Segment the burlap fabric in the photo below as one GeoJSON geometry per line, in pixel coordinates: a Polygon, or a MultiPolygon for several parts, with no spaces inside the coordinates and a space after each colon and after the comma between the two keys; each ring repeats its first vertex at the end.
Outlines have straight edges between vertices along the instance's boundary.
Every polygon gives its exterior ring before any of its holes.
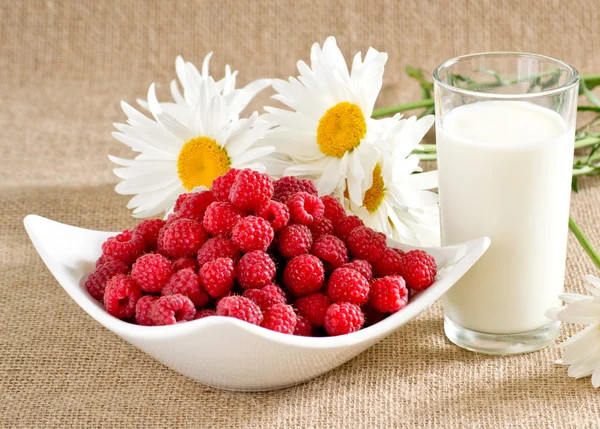
{"type": "MultiPolygon", "coordinates": [[[[554,364],[561,352],[553,349],[519,357],[489,357],[469,353],[451,345],[443,336],[441,307],[437,305],[387,339],[340,368],[304,385],[268,393],[234,393],[208,388],[176,374],[99,326],[72,302],[43,265],[23,231],[22,219],[28,212],[92,229],[118,230],[134,224],[125,207],[127,199],[112,192],[115,181],[106,153],[127,154],[110,136],[111,123],[124,120],[118,102],[144,96],[151,81],[161,82],[161,96],[174,73],[174,58],[178,53],[199,64],[207,50],[215,50],[214,73],[228,62],[240,70],[241,83],[264,76],[286,77],[293,73],[296,59],[307,59],[311,43],[335,34],[346,55],[372,45],[390,54],[380,106],[418,98],[418,88],[403,75],[404,64],[418,65],[429,71],[442,60],[463,53],[492,50],[534,51],[568,60],[585,73],[600,72],[600,16],[595,0],[576,2],[501,1],[389,2],[344,1],[244,2],[239,1],[71,2],[3,1],[0,14],[0,427],[57,428],[334,427],[598,427],[600,420],[600,392],[594,391],[589,380],[568,379],[565,369],[554,364]]],[[[583,180],[581,192],[572,199],[572,214],[599,248],[600,178],[583,180]]],[[[574,239],[570,237],[566,288],[581,292],[583,275],[596,271],[574,239]]]]}

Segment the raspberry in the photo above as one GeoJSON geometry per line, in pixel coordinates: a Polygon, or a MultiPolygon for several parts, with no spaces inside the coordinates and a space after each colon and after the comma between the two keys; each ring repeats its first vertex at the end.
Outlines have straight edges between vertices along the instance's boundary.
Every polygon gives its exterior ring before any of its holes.
{"type": "Polygon", "coordinates": [[[359,272],[369,281],[371,280],[373,276],[372,267],[367,261],[359,259],[354,259],[348,263],[344,264],[341,268],[350,268],[354,269],[359,272]]]}
{"type": "Polygon", "coordinates": [[[324,217],[330,220],[332,222],[333,226],[346,217],[346,213],[344,208],[338,199],[328,195],[320,197],[324,204],[324,217]]]}
{"type": "Polygon", "coordinates": [[[145,245],[145,251],[151,251],[155,249],[157,245],[157,241],[159,233],[165,224],[165,221],[161,219],[148,219],[141,222],[134,228],[133,233],[139,235],[143,238],[145,245]]]}
{"type": "Polygon", "coordinates": [[[377,323],[385,318],[386,313],[380,311],[367,304],[367,305],[361,308],[365,316],[365,326],[371,326],[377,323]]]}
{"type": "Polygon", "coordinates": [[[181,206],[191,195],[191,193],[183,193],[179,195],[174,206],[173,210],[175,213],[178,212],[181,206]]]}
{"type": "Polygon", "coordinates": [[[201,223],[197,221],[189,219],[179,219],[167,226],[162,238],[161,243],[165,252],[171,256],[176,258],[194,255],[207,239],[207,235],[201,223]]]}
{"type": "Polygon", "coordinates": [[[328,219],[324,217],[319,222],[312,225],[309,228],[312,234],[313,238],[317,238],[323,235],[329,235],[333,234],[333,230],[334,230],[332,222],[328,219]]]}
{"type": "Polygon", "coordinates": [[[297,318],[295,313],[291,306],[281,303],[277,303],[272,306],[264,313],[264,317],[261,326],[267,329],[286,334],[293,334],[297,323],[297,318]]]}
{"type": "Polygon", "coordinates": [[[326,312],[331,303],[329,299],[326,295],[319,293],[315,293],[304,297],[298,298],[295,305],[300,315],[306,318],[312,326],[317,327],[323,326],[326,312]]]}
{"type": "Polygon", "coordinates": [[[212,309],[201,309],[197,311],[194,317],[194,321],[195,320],[211,316],[215,316],[216,315],[216,311],[212,309]]]}
{"type": "Polygon", "coordinates": [[[137,258],[137,257],[143,253],[145,245],[144,240],[141,235],[135,234],[128,230],[126,230],[116,236],[108,238],[106,242],[102,244],[102,249],[103,253],[108,258],[117,259],[131,265],[137,258]]]}
{"type": "Polygon", "coordinates": [[[197,271],[198,267],[198,263],[196,259],[196,258],[189,256],[185,257],[182,257],[177,259],[173,261],[173,267],[175,272],[179,271],[186,268],[191,268],[197,271]]]}
{"type": "Polygon", "coordinates": [[[159,292],[167,283],[174,272],[173,266],[170,260],[163,255],[151,253],[140,256],[132,266],[131,276],[143,291],[148,292],[159,292]]]}
{"type": "Polygon", "coordinates": [[[324,268],[322,262],[316,257],[312,255],[300,255],[291,260],[284,269],[284,283],[290,290],[293,295],[298,296],[308,295],[319,290],[323,284],[324,280],[324,268]]]}
{"type": "Polygon", "coordinates": [[[375,231],[365,226],[361,226],[354,229],[348,238],[347,242],[348,248],[355,258],[367,260],[368,263],[374,264],[382,255],[386,248],[386,238],[384,234],[375,231]]]}
{"type": "Polygon", "coordinates": [[[200,287],[199,277],[192,268],[186,268],[173,274],[161,292],[163,296],[174,295],[183,295],[189,298],[195,306],[199,308],[204,306],[208,303],[209,297],[200,287]]]}
{"type": "Polygon", "coordinates": [[[387,248],[378,260],[376,260],[373,267],[375,276],[379,277],[383,277],[391,275],[400,275],[400,266],[402,257],[396,250],[391,248],[387,248]]]}
{"type": "Polygon", "coordinates": [[[269,222],[261,217],[251,216],[247,216],[238,222],[233,229],[232,234],[232,242],[243,252],[249,252],[255,250],[259,250],[266,251],[274,237],[274,232],[269,222]]]}
{"type": "Polygon", "coordinates": [[[300,179],[293,176],[285,176],[275,181],[274,186],[274,190],[272,199],[285,204],[289,197],[299,192],[306,192],[317,197],[318,193],[315,184],[311,181],[307,179],[300,179]]]}
{"type": "Polygon", "coordinates": [[[311,253],[319,258],[326,263],[329,269],[334,270],[348,261],[348,254],[346,246],[342,240],[332,235],[322,235],[315,240],[311,249],[311,253]]]}
{"type": "Polygon", "coordinates": [[[234,263],[232,259],[228,258],[218,258],[203,265],[199,272],[200,282],[209,295],[214,298],[225,296],[233,288],[235,276],[234,271],[234,263]]]}
{"type": "Polygon", "coordinates": [[[212,183],[211,187],[211,191],[217,201],[227,202],[229,199],[230,190],[240,170],[232,168],[228,172],[221,176],[216,178],[212,183]]]}
{"type": "Polygon", "coordinates": [[[271,199],[273,192],[273,186],[272,179],[267,175],[251,169],[243,169],[238,174],[231,188],[229,197],[232,204],[242,210],[248,211],[257,209],[271,199]]]}
{"type": "Polygon", "coordinates": [[[362,226],[364,226],[364,222],[358,217],[353,215],[351,216],[347,216],[339,221],[337,224],[334,224],[334,231],[337,236],[343,240],[346,241],[355,228],[362,226]]]}
{"type": "Polygon", "coordinates": [[[327,333],[332,336],[348,334],[360,330],[365,321],[364,315],[359,307],[350,303],[345,302],[337,304],[337,303],[332,304],[327,310],[325,317],[324,326],[327,333]]]}
{"type": "Polygon", "coordinates": [[[213,194],[209,191],[202,191],[188,194],[189,196],[182,202],[180,207],[176,212],[177,218],[184,218],[191,219],[202,222],[206,209],[214,200],[213,194]]]}
{"type": "Polygon", "coordinates": [[[293,335],[302,336],[312,336],[312,327],[308,320],[308,319],[302,316],[297,316],[296,326],[295,327],[293,335]]]}
{"type": "Polygon", "coordinates": [[[277,284],[271,284],[259,289],[248,289],[243,292],[243,296],[255,302],[263,312],[267,311],[272,305],[279,303],[286,304],[286,298],[282,289],[277,284]]]}
{"type": "Polygon", "coordinates": [[[215,237],[206,241],[205,243],[198,252],[197,259],[199,267],[202,268],[205,263],[212,261],[218,258],[229,258],[236,262],[240,259],[240,253],[236,246],[230,239],[223,237],[215,237]]]}
{"type": "Polygon", "coordinates": [[[186,296],[179,294],[161,296],[153,305],[152,308],[151,315],[155,325],[170,325],[193,320],[196,310],[192,301],[186,296]]]}
{"type": "Polygon", "coordinates": [[[278,237],[279,250],[281,255],[287,258],[292,258],[309,252],[313,242],[311,233],[307,226],[297,224],[293,224],[287,226],[279,232],[278,237]]]}
{"type": "Polygon", "coordinates": [[[434,282],[437,271],[435,259],[424,251],[420,250],[413,250],[408,252],[402,257],[400,265],[400,272],[409,288],[419,291],[425,290],[434,282]]]}
{"type": "Polygon", "coordinates": [[[371,285],[371,294],[369,304],[375,309],[384,313],[388,312],[393,313],[398,311],[405,307],[408,301],[408,291],[406,287],[404,279],[400,276],[387,276],[373,281],[371,285]]]}
{"type": "Polygon", "coordinates": [[[212,203],[206,210],[203,221],[203,225],[207,232],[216,236],[230,236],[233,229],[237,222],[241,220],[243,216],[242,212],[229,203],[216,201],[212,203]]]}
{"type": "Polygon", "coordinates": [[[224,316],[236,318],[256,325],[260,325],[263,319],[263,315],[258,305],[249,299],[241,296],[227,296],[220,300],[217,305],[216,312],[218,316],[224,316]]]}
{"type": "Polygon", "coordinates": [[[396,248],[390,248],[395,252],[401,257],[403,257],[405,254],[405,252],[400,249],[396,248]]]}
{"type": "Polygon", "coordinates": [[[276,201],[270,200],[263,205],[256,211],[256,215],[270,222],[270,224],[274,231],[278,231],[287,225],[290,219],[290,215],[288,207],[284,204],[276,201]]]}
{"type": "Polygon", "coordinates": [[[154,325],[151,315],[152,306],[158,299],[158,297],[151,295],[145,295],[140,298],[137,302],[135,309],[135,318],[138,325],[149,326],[154,325]]]}
{"type": "Polygon", "coordinates": [[[290,211],[290,218],[294,222],[309,226],[320,221],[324,215],[324,204],[317,196],[304,192],[299,192],[288,198],[287,205],[290,211]]]}
{"type": "Polygon", "coordinates": [[[350,268],[339,268],[334,271],[331,276],[328,283],[328,296],[332,301],[337,303],[344,302],[349,302],[361,306],[367,303],[369,296],[369,282],[357,271],[350,268]]]}
{"type": "Polygon", "coordinates": [[[276,265],[267,253],[260,251],[252,251],[244,255],[236,265],[235,270],[236,277],[241,287],[245,289],[257,288],[261,288],[271,283],[275,277],[276,271],[276,265]]]}
{"type": "Polygon", "coordinates": [[[115,317],[123,319],[134,317],[137,301],[142,297],[142,293],[135,281],[129,276],[122,274],[117,274],[110,279],[107,283],[103,299],[104,305],[108,313],[115,317]]]}
{"type": "Polygon", "coordinates": [[[96,268],[97,268],[106,263],[110,261],[114,261],[115,259],[109,256],[102,254],[97,260],[95,264],[96,268]]]}
{"type": "Polygon", "coordinates": [[[116,260],[109,260],[109,261],[97,267],[95,271],[89,276],[85,283],[86,289],[91,296],[98,301],[102,301],[103,299],[107,282],[114,276],[118,274],[126,274],[129,270],[129,266],[122,261],[116,260]]]}

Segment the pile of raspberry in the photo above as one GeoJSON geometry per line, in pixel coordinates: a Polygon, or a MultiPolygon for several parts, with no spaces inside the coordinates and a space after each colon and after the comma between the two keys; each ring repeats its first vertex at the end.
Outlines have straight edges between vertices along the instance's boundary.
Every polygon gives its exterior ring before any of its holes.
{"type": "Polygon", "coordinates": [[[351,333],[373,324],[405,307],[413,293],[424,290],[435,281],[436,261],[424,251],[414,250],[407,252],[387,247],[385,235],[368,228],[357,216],[348,216],[338,200],[330,196],[318,197],[314,182],[289,176],[274,181],[267,175],[250,169],[232,170],[214,181],[210,190],[179,195],[172,215],[165,221],[160,219],[144,220],[135,227],[107,240],[102,246],[103,253],[85,284],[87,291],[104,305],[109,314],[132,323],[149,326],[174,324],[217,315],[236,318],[277,332],[305,336],[333,336],[351,333]]]}

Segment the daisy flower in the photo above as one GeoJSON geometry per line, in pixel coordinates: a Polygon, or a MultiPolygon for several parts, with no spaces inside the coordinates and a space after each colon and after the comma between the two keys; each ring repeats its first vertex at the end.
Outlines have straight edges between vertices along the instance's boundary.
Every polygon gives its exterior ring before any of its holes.
{"type": "Polygon", "coordinates": [[[572,293],[566,293],[559,296],[567,305],[562,307],[554,308],[547,311],[546,315],[551,319],[569,323],[590,325],[557,346],[565,349],[562,359],[556,363],[568,366],[568,376],[578,378],[591,376],[592,385],[596,388],[600,387],[600,279],[589,274],[586,278],[588,283],[584,288],[593,295],[584,295],[572,293]]]}
{"type": "Polygon", "coordinates": [[[241,90],[234,90],[224,94],[227,85],[220,85],[209,76],[195,82],[193,89],[185,88],[186,96],[184,103],[159,103],[156,97],[154,83],[149,88],[147,106],[153,117],[149,118],[122,101],[122,107],[128,118],[127,124],[115,124],[118,131],[112,134],[115,138],[140,154],[133,159],[125,159],[109,156],[110,160],[123,167],[114,169],[114,173],[123,180],[114,188],[118,194],[135,195],[126,206],[134,209],[133,216],[142,218],[158,214],[167,210],[173,205],[178,195],[200,186],[210,187],[215,178],[225,173],[231,168],[251,168],[264,171],[264,165],[259,161],[275,149],[269,146],[253,147],[265,134],[270,126],[255,113],[246,119],[239,119],[240,107],[249,96],[241,90]]]}
{"type": "Polygon", "coordinates": [[[421,173],[418,156],[410,154],[416,147],[435,121],[432,115],[418,120],[414,117],[401,121],[398,117],[385,120],[385,130],[382,134],[381,155],[377,160],[373,170],[371,187],[366,191],[360,204],[355,204],[351,201],[346,200],[346,206],[352,213],[360,217],[366,225],[406,244],[425,246],[436,246],[440,243],[438,200],[437,194],[427,190],[437,188],[437,171],[421,173]]]}
{"type": "Polygon", "coordinates": [[[329,194],[337,190],[348,190],[350,200],[355,204],[360,204],[365,191],[371,186],[372,174],[380,154],[375,144],[379,130],[377,121],[371,118],[375,102],[382,85],[382,78],[387,55],[370,47],[363,61],[360,51],[355,55],[350,72],[334,37],[328,37],[322,47],[315,43],[311,48],[311,67],[302,61],[297,62],[298,78],[290,77],[289,81],[275,80],[272,87],[279,93],[272,97],[293,110],[265,107],[265,118],[279,126],[269,133],[268,142],[276,147],[279,158],[289,157],[289,164],[283,173],[287,175],[305,176],[316,180],[318,190],[321,195],[329,194]]]}

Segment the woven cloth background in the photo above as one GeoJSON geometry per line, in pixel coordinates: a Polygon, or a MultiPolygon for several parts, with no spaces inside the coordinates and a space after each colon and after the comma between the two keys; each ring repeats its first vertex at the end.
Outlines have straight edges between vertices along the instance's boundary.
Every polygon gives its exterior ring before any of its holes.
{"type": "MultiPolygon", "coordinates": [[[[564,59],[585,73],[600,72],[600,17],[596,0],[562,2],[525,0],[441,1],[233,1],[51,1],[2,1],[0,13],[0,427],[12,428],[317,427],[349,428],[354,427],[597,427],[600,420],[600,392],[594,391],[589,380],[568,379],[565,369],[554,364],[561,352],[553,349],[518,357],[488,357],[465,352],[451,345],[443,336],[441,307],[436,305],[396,333],[343,366],[309,383],[281,391],[262,393],[234,393],[207,388],[173,372],[99,326],[66,295],[38,258],[22,227],[22,218],[30,212],[86,228],[116,230],[133,225],[125,206],[127,199],[112,192],[116,182],[105,154],[128,154],[110,137],[111,123],[124,120],[118,101],[144,97],[151,81],[162,83],[161,95],[174,73],[174,60],[177,53],[198,64],[209,50],[214,50],[213,72],[219,76],[226,62],[240,70],[240,83],[266,76],[285,77],[295,73],[295,60],[308,58],[311,43],[335,34],[346,56],[372,45],[390,54],[380,106],[416,99],[419,89],[403,75],[406,63],[430,70],[442,60],[464,53],[493,50],[533,51],[564,59]]],[[[595,245],[600,248],[600,179],[587,179],[572,200],[572,213],[595,245]]],[[[596,271],[577,243],[570,236],[566,288],[581,292],[583,275],[596,271]]]]}

